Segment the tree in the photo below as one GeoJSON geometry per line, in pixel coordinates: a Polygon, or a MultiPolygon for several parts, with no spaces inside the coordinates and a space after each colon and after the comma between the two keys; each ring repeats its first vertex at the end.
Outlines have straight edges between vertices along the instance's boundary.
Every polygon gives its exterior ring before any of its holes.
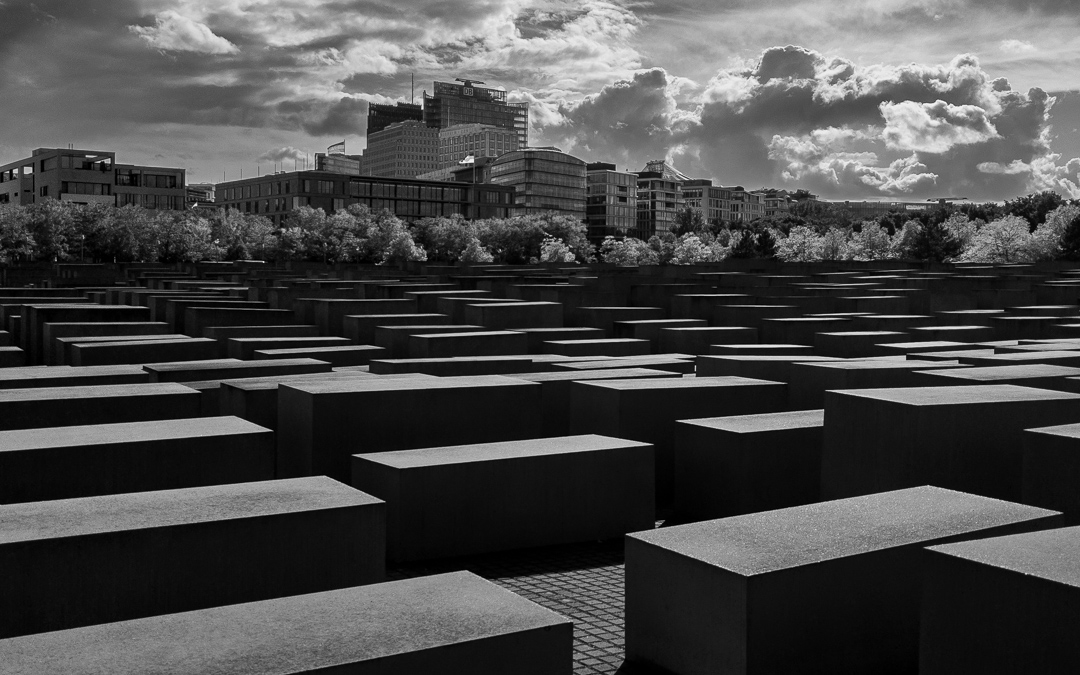
{"type": "Polygon", "coordinates": [[[670,262],[676,265],[688,265],[705,263],[713,261],[712,250],[693,232],[689,232],[679,237],[674,247],[670,262]]]}
{"type": "Polygon", "coordinates": [[[882,260],[890,258],[893,253],[892,240],[886,228],[874,221],[865,221],[859,231],[852,233],[848,247],[847,253],[852,259],[862,261],[882,260]]]}
{"type": "Polygon", "coordinates": [[[23,207],[26,226],[34,241],[34,257],[50,261],[65,261],[72,258],[71,249],[79,247],[75,242],[77,234],[74,228],[74,220],[72,216],[73,204],[63,202],[53,199],[47,199],[23,207]]]}
{"type": "Polygon", "coordinates": [[[822,260],[823,242],[822,237],[815,232],[812,228],[801,226],[791,229],[787,237],[780,238],[776,245],[776,257],[786,262],[803,262],[818,261],[822,260]]]}
{"type": "Polygon", "coordinates": [[[889,258],[902,260],[911,258],[913,254],[913,249],[916,237],[923,226],[921,222],[915,219],[909,219],[903,225],[893,236],[890,249],[889,258]]]}
{"type": "Polygon", "coordinates": [[[1005,214],[1019,217],[1025,219],[1029,224],[1029,231],[1033,231],[1038,226],[1045,222],[1047,215],[1063,203],[1062,197],[1053,190],[1034,193],[1011,200],[1006,200],[1004,209],[1005,214]]]}
{"type": "Polygon", "coordinates": [[[679,236],[689,233],[698,232],[707,229],[707,224],[700,210],[688,206],[677,211],[675,216],[674,223],[670,230],[674,235],[679,236]]]}
{"type": "Polygon", "coordinates": [[[6,264],[30,257],[34,249],[34,242],[25,221],[25,214],[22,206],[10,205],[8,206],[0,207],[0,264],[6,264]]]}
{"type": "Polygon", "coordinates": [[[850,249],[850,244],[852,233],[848,228],[833,227],[828,229],[821,237],[822,241],[821,259],[830,261],[847,260],[851,258],[850,249]]]}
{"type": "Polygon", "coordinates": [[[155,220],[155,228],[157,235],[157,258],[159,262],[170,263],[220,259],[224,250],[214,243],[210,221],[191,211],[170,211],[160,213],[155,220]]]}
{"type": "Polygon", "coordinates": [[[218,209],[209,219],[211,230],[211,242],[221,249],[220,256],[226,260],[271,259],[275,257],[278,241],[275,235],[275,228],[268,218],[254,214],[246,214],[234,209],[218,209]]]}
{"type": "Polygon", "coordinates": [[[922,261],[933,262],[941,262],[952,259],[960,253],[961,247],[959,243],[952,235],[949,229],[941,222],[933,220],[919,226],[913,237],[909,253],[911,258],[922,261]]]}
{"type": "Polygon", "coordinates": [[[1066,260],[1075,261],[1080,261],[1080,214],[1072,218],[1066,225],[1059,240],[1060,252],[1060,257],[1066,260]]]}
{"type": "Polygon", "coordinates": [[[659,255],[645,242],[639,239],[633,238],[617,239],[608,235],[603,241],[600,248],[600,255],[602,262],[624,266],[651,265],[659,263],[659,255]]]}
{"type": "Polygon", "coordinates": [[[467,245],[458,258],[458,262],[466,265],[492,263],[495,257],[480,243],[479,239],[474,236],[469,239],[467,245]]]}
{"type": "Polygon", "coordinates": [[[1032,236],[1026,220],[1014,215],[1009,215],[989,223],[978,230],[969,248],[963,252],[957,260],[961,262],[1009,263],[1028,260],[1032,236]]]}
{"type": "Polygon", "coordinates": [[[1071,222],[1080,215],[1080,204],[1066,203],[1048,213],[1045,222],[1035,228],[1029,247],[1030,253],[1030,259],[1035,261],[1056,259],[1062,256],[1062,243],[1063,237],[1071,222]]]}
{"type": "Polygon", "coordinates": [[[554,237],[548,237],[543,240],[538,261],[544,263],[572,263],[576,261],[576,256],[562,240],[554,237]]]}

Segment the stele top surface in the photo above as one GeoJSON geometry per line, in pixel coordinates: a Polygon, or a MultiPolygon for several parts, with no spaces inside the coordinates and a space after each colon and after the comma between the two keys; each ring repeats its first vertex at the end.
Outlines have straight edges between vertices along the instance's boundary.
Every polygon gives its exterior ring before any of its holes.
{"type": "Polygon", "coordinates": [[[57,378],[92,377],[106,375],[131,374],[145,374],[141,364],[125,364],[123,365],[91,366],[76,367],[68,365],[34,366],[26,367],[0,368],[0,380],[36,380],[57,378]]]}
{"type": "Polygon", "coordinates": [[[270,430],[234,416],[145,421],[136,422],[0,431],[0,453],[51,448],[78,448],[97,445],[110,445],[230,436],[259,433],[270,434],[270,430]]]}
{"type": "Polygon", "coordinates": [[[681,420],[679,423],[736,433],[746,433],[746,434],[794,429],[824,427],[824,409],[812,410],[718,417],[681,420]]]}
{"type": "Polygon", "coordinates": [[[192,394],[193,390],[176,383],[139,383],[135,384],[99,385],[62,387],[49,387],[0,390],[0,403],[32,401],[124,397],[187,394],[192,394]]]}
{"type": "MultiPolygon", "coordinates": [[[[350,371],[336,372],[330,372],[289,375],[267,376],[251,378],[241,378],[226,380],[214,380],[220,383],[222,387],[231,387],[245,391],[255,391],[276,390],[280,384],[307,382],[317,382],[325,380],[358,379],[369,379],[375,377],[386,377],[373,375],[365,372],[354,372],[350,371]]],[[[187,382],[183,384],[190,386],[194,383],[187,382]]]]}
{"type": "Polygon", "coordinates": [[[984,361],[1031,361],[1061,359],[1080,359],[1080,352],[1064,350],[1056,351],[1018,352],[1000,354],[995,354],[991,356],[979,356],[978,358],[984,361]]]}
{"type": "Polygon", "coordinates": [[[466,571],[404,580],[214,608],[0,640],[0,662],[10,675],[38,675],[61,673],[68,675],[207,675],[288,675],[300,672],[323,672],[350,664],[505,635],[562,626],[569,632],[570,620],[466,571]]]}
{"type": "Polygon", "coordinates": [[[434,339],[444,341],[473,338],[494,337],[517,335],[521,334],[513,331],[474,331],[472,332],[425,334],[418,334],[411,337],[425,339],[434,339]]]}
{"type": "MultiPolygon", "coordinates": [[[[314,355],[340,353],[366,352],[371,351],[384,351],[385,348],[371,345],[352,345],[313,346],[282,348],[263,349],[255,350],[255,353],[260,354],[280,355],[285,354],[312,354],[314,355]]],[[[302,359],[275,359],[276,362],[282,362],[291,363],[302,359]]]]}
{"type": "Polygon", "coordinates": [[[916,544],[1055,515],[1056,512],[930,486],[901,490],[665,528],[629,535],[635,538],[744,576],[751,576],[905,545],[916,544]]]}
{"type": "Polygon", "coordinates": [[[324,476],[224,485],[4,505],[0,506],[0,544],[172,526],[374,504],[382,503],[378,499],[324,476]]]}
{"type": "Polygon", "coordinates": [[[844,360],[839,362],[811,363],[803,364],[809,368],[823,368],[833,370],[912,370],[946,368],[956,368],[963,367],[956,361],[923,361],[909,358],[905,359],[901,355],[899,359],[888,357],[844,360]]]}
{"type": "Polygon", "coordinates": [[[444,389],[455,389],[484,387],[537,386],[534,383],[499,375],[483,375],[481,376],[468,376],[433,378],[400,378],[388,379],[364,378],[294,383],[282,383],[283,386],[313,394],[355,393],[385,391],[406,391],[444,389]]]}
{"type": "Polygon", "coordinates": [[[211,370],[245,370],[249,369],[253,370],[304,365],[327,365],[323,361],[307,358],[297,358],[293,359],[280,359],[269,361],[216,360],[212,361],[180,362],[158,363],[144,365],[146,369],[158,372],[211,370]]]}
{"type": "Polygon", "coordinates": [[[933,551],[1038,578],[1074,587],[1080,587],[1080,567],[1077,563],[1080,558],[1080,527],[1067,527],[963,542],[932,547],[933,551]]]}
{"type": "Polygon", "coordinates": [[[930,349],[956,347],[966,347],[968,343],[952,341],[912,341],[908,342],[885,343],[876,346],[899,350],[908,349],[930,349]]]}
{"type": "Polygon", "coordinates": [[[1074,424],[1057,425],[1044,427],[1030,428],[1025,430],[1025,434],[1035,433],[1074,439],[1080,439],[1080,423],[1072,423],[1074,424]]]}
{"type": "Polygon", "coordinates": [[[673,372],[653,369],[627,367],[629,368],[619,368],[596,370],[558,371],[551,372],[514,374],[508,376],[533,382],[566,381],[575,381],[605,379],[648,378],[656,377],[677,378],[678,374],[673,372]]]}
{"type": "Polygon", "coordinates": [[[941,370],[937,370],[932,374],[950,378],[967,380],[986,381],[1013,380],[1027,378],[1042,378],[1080,376],[1080,368],[1071,367],[1048,364],[1035,363],[1018,365],[957,368],[948,368],[941,370]]]}
{"type": "Polygon", "coordinates": [[[771,386],[784,387],[783,383],[765,380],[734,376],[723,376],[721,377],[684,378],[654,378],[611,380],[584,382],[583,385],[624,391],[647,390],[700,389],[711,388],[715,389],[750,386],[771,386]]]}
{"type": "Polygon", "coordinates": [[[880,389],[841,390],[840,395],[876,399],[914,406],[932,406],[1043,401],[1080,401],[1080,394],[1040,389],[1007,384],[991,385],[920,387],[880,389]]]}
{"type": "Polygon", "coordinates": [[[598,435],[571,436],[428,448],[377,453],[367,453],[354,455],[364,460],[402,469],[477,462],[502,461],[523,458],[549,456],[633,447],[638,448],[651,447],[650,444],[598,435]]]}
{"type": "Polygon", "coordinates": [[[808,355],[774,355],[770,354],[760,355],[703,355],[698,358],[713,360],[743,362],[792,362],[801,363],[829,361],[842,361],[842,359],[835,357],[808,355]]]}

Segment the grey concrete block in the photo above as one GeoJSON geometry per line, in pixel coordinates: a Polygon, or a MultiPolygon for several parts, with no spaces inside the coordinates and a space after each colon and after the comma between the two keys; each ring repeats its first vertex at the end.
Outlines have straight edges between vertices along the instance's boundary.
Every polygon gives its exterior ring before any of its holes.
{"type": "Polygon", "coordinates": [[[419,449],[352,456],[352,486],[387,502],[387,552],[389,559],[402,561],[486,553],[495,551],[608,539],[653,526],[655,519],[653,488],[653,448],[648,444],[594,435],[586,435],[419,449]]]}
{"type": "Polygon", "coordinates": [[[626,648],[628,661],[650,663],[682,675],[776,673],[910,673],[916,670],[919,648],[920,557],[924,546],[972,536],[986,536],[1050,527],[1059,522],[1055,512],[932,487],[923,487],[666,528],[629,535],[626,540],[626,648]]]}
{"type": "Polygon", "coordinates": [[[17,504],[0,506],[0,597],[5,598],[5,611],[0,614],[0,635],[8,637],[339,588],[381,581],[384,574],[384,502],[328,478],[316,477],[17,504]]]}

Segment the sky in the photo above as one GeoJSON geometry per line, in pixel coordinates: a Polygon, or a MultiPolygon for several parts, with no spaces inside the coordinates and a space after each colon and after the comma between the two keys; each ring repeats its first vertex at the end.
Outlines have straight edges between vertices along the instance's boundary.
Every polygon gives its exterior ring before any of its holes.
{"type": "Polygon", "coordinates": [[[120,162],[184,167],[190,182],[218,182],[292,166],[344,138],[349,154],[364,148],[367,102],[409,101],[414,76],[417,100],[433,80],[476,79],[507,90],[509,101],[530,101],[530,145],[554,145],[587,161],[613,161],[620,169],[640,170],[648,160],[664,158],[684,173],[726,185],[807,189],[825,198],[915,201],[946,196],[999,201],[1045,188],[1080,199],[1080,5],[1071,0],[243,0],[0,0],[0,163],[20,159],[39,146],[115,150],[120,162]]]}

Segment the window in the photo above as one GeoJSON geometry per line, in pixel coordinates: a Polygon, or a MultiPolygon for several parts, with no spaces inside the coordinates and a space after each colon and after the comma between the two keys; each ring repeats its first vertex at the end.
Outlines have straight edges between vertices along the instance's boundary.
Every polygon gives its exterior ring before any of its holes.
{"type": "Polygon", "coordinates": [[[48,195],[48,185],[47,185],[40,187],[39,193],[41,197],[47,197],[48,195]]]}

